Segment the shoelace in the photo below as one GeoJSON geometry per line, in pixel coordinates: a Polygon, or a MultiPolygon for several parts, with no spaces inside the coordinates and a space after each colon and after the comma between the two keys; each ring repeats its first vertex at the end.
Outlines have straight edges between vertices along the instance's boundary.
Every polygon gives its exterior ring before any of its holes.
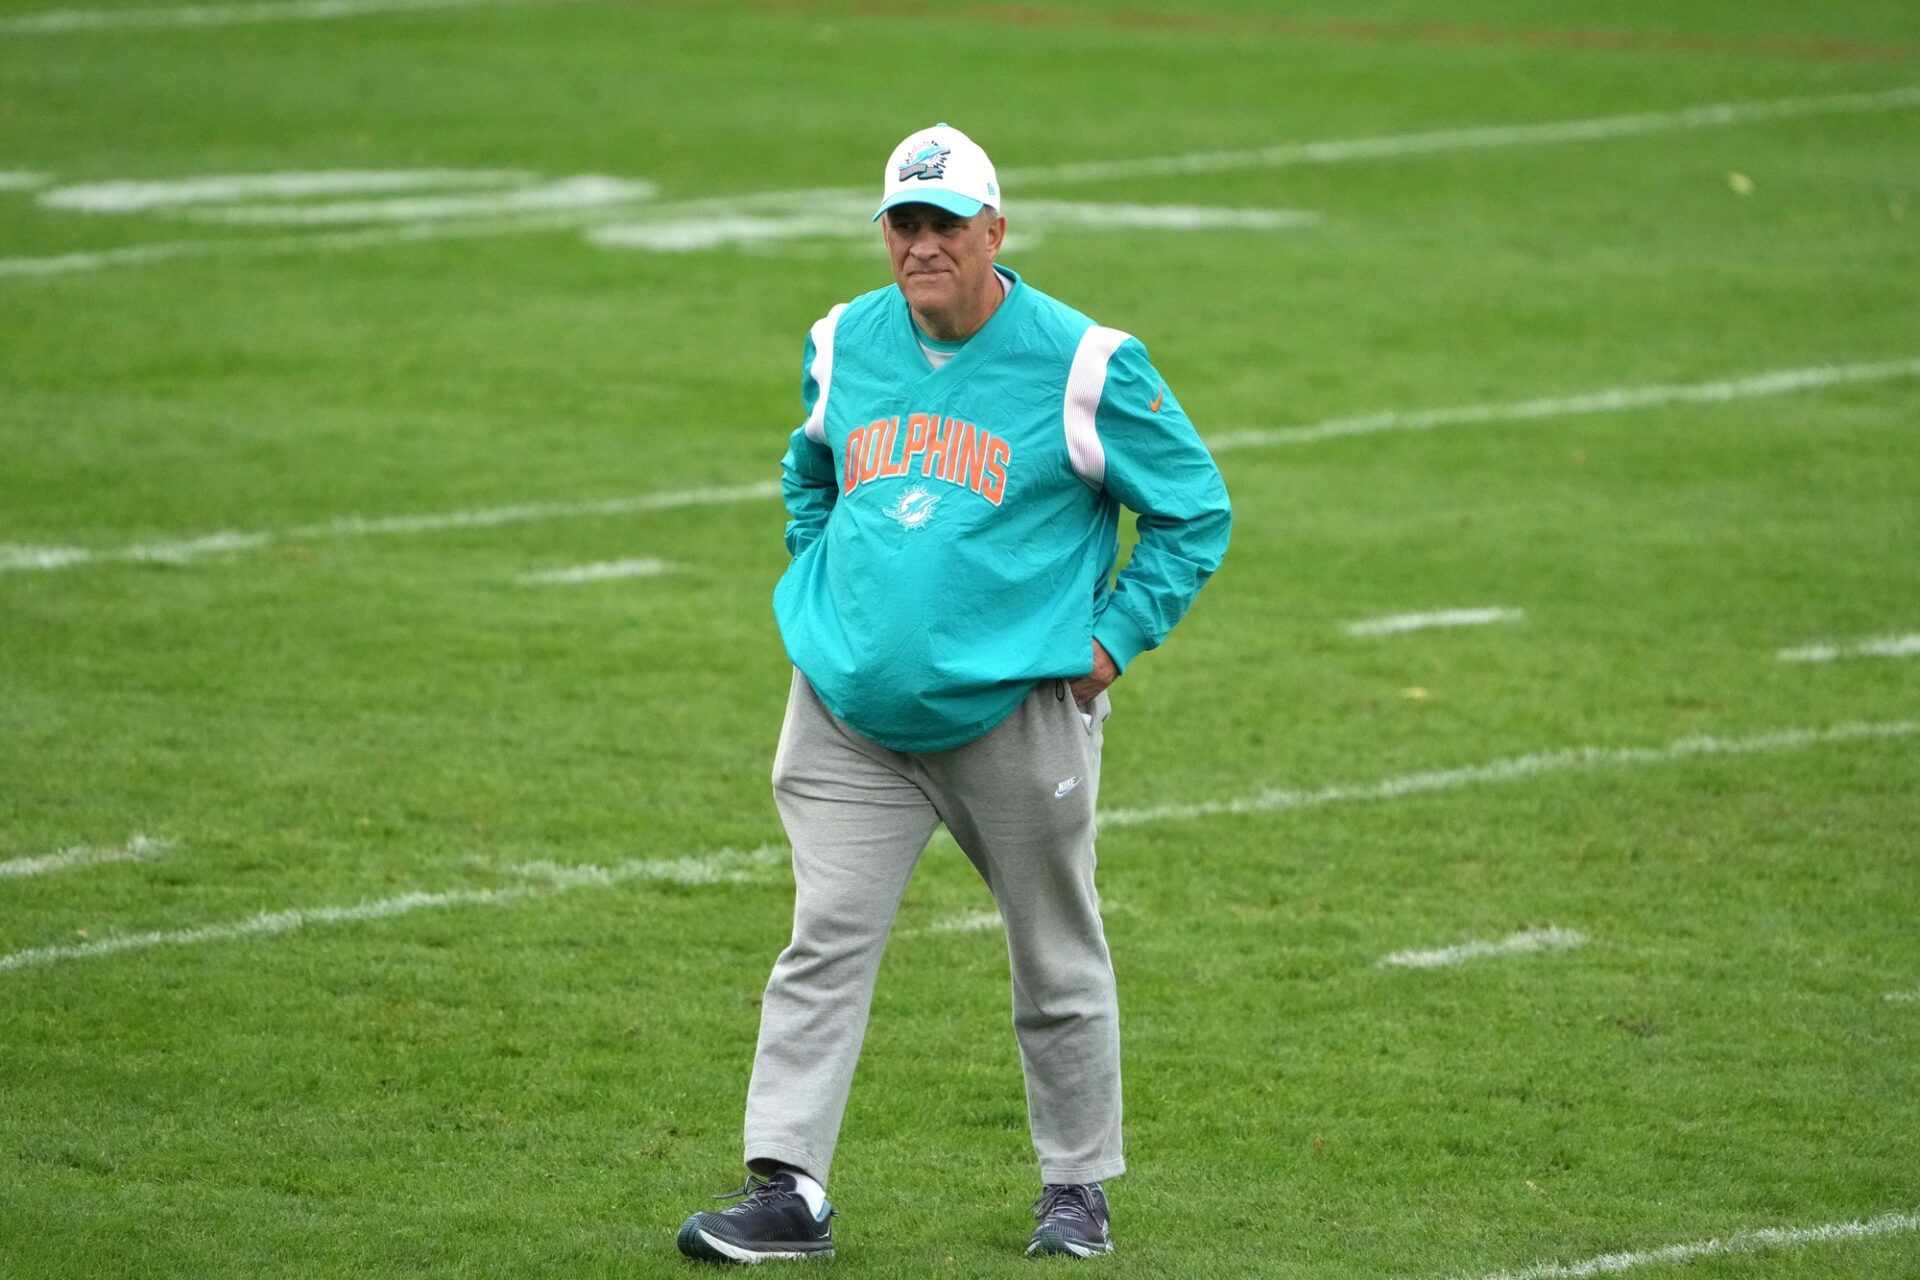
{"type": "Polygon", "coordinates": [[[1079,1219],[1097,1225],[1093,1202],[1094,1187],[1084,1184],[1057,1184],[1044,1186],[1042,1194],[1031,1207],[1037,1218],[1044,1221],[1050,1218],[1079,1219]]]}
{"type": "MultiPolygon", "coordinates": [[[[779,1196],[797,1194],[771,1180],[750,1173],[739,1190],[712,1197],[717,1201],[737,1200],[741,1202],[720,1212],[724,1214],[740,1213],[756,1207],[779,1196]]],[[[829,1217],[837,1217],[837,1210],[829,1209],[829,1217]]]]}
{"type": "Polygon", "coordinates": [[[740,1200],[740,1203],[722,1212],[733,1213],[752,1208],[777,1196],[791,1194],[787,1188],[754,1174],[749,1174],[739,1190],[713,1197],[718,1201],[740,1200]]]}

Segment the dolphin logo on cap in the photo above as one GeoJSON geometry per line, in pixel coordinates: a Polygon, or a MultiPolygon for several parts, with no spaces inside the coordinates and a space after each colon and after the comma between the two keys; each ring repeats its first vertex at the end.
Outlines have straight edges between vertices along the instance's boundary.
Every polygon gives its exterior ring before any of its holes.
{"type": "Polygon", "coordinates": [[[902,182],[912,179],[935,179],[943,176],[950,149],[930,141],[901,163],[897,171],[896,180],[902,182]]]}

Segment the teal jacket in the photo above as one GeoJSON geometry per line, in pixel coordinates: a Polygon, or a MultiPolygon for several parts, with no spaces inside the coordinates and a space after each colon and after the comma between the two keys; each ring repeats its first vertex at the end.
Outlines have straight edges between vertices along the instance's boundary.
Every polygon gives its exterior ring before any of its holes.
{"type": "Polygon", "coordinates": [[[1223,559],[1231,521],[1228,495],[1213,459],[1136,339],[1094,322],[1001,269],[1012,287],[986,324],[939,369],[930,368],[897,285],[835,307],[810,330],[803,361],[804,424],[794,432],[782,465],[790,564],[773,592],[775,616],[789,656],[827,706],[863,736],[899,751],[922,753],[954,748],[991,730],[1042,679],[1087,675],[1096,638],[1122,670],[1142,651],[1162,643],[1223,559]],[[1138,544],[1115,582],[1120,506],[1137,512],[1138,544]]]}

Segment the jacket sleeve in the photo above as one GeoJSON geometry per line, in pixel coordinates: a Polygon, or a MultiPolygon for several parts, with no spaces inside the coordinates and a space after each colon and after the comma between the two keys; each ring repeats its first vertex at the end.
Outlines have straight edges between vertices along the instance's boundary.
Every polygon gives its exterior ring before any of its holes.
{"type": "Polygon", "coordinates": [[[1094,636],[1122,671],[1140,651],[1159,646],[1189,609],[1202,586],[1220,565],[1230,539],[1231,509],[1224,482],[1207,448],[1137,340],[1128,338],[1111,355],[1094,423],[1105,461],[1104,488],[1137,515],[1138,542],[1094,626],[1094,636]]]}
{"type": "Polygon", "coordinates": [[[824,390],[815,376],[819,355],[814,335],[809,333],[803,357],[802,398],[806,421],[792,433],[787,451],[782,460],[782,494],[790,519],[785,530],[785,544],[793,557],[798,558],[822,533],[838,494],[837,474],[831,447],[808,433],[824,390]]]}

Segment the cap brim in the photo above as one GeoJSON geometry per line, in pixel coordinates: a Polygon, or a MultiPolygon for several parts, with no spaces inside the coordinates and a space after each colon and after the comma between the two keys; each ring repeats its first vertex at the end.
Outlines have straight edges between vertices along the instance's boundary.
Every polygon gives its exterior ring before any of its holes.
{"type": "Polygon", "coordinates": [[[885,199],[870,221],[877,221],[888,209],[899,205],[919,203],[932,205],[960,217],[972,217],[985,207],[983,202],[946,189],[932,188],[922,190],[902,188],[885,199]]]}

